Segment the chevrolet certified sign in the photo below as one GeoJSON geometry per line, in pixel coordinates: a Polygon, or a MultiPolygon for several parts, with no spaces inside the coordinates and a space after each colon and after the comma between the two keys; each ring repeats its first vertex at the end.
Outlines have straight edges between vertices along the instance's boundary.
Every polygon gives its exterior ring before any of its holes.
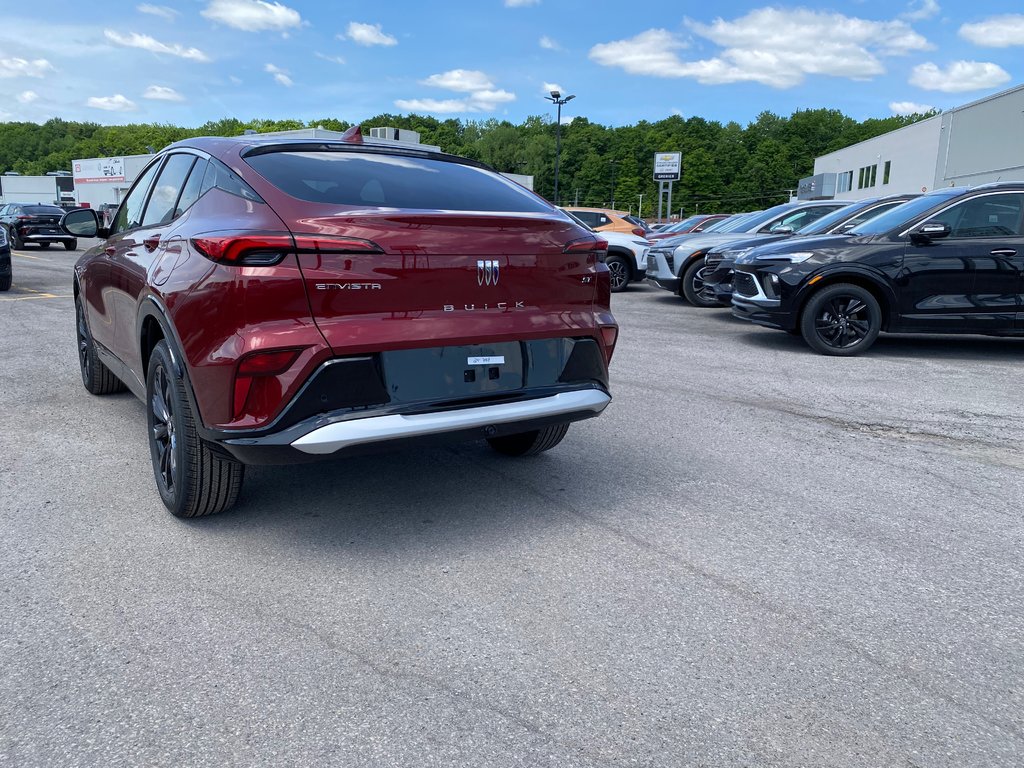
{"type": "Polygon", "coordinates": [[[681,152],[664,152],[655,154],[654,163],[654,180],[659,181],[675,181],[679,180],[681,172],[681,152]]]}

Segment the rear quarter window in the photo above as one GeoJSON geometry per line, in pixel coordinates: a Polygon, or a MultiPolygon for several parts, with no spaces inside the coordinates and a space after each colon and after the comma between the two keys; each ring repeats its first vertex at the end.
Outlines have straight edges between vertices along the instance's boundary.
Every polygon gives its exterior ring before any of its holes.
{"type": "Polygon", "coordinates": [[[548,213],[551,208],[520,186],[489,170],[454,162],[410,156],[350,152],[312,151],[308,152],[275,152],[247,157],[246,162],[278,189],[292,197],[309,202],[359,207],[464,211],[527,212],[548,213]]]}

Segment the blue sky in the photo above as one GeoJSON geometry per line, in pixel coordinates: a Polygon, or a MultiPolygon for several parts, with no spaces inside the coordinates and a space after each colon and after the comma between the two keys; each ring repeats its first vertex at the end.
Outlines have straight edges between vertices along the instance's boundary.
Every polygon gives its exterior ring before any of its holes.
{"type": "Polygon", "coordinates": [[[554,111],[542,97],[553,85],[577,97],[563,110],[563,120],[579,115],[609,126],[680,115],[746,123],[766,109],[785,116],[799,108],[837,108],[858,119],[929,108],[949,108],[1024,82],[1024,18],[1020,0],[933,0],[855,1],[806,4],[721,1],[712,4],[650,0],[642,5],[582,0],[483,0],[441,3],[214,0],[85,3],[53,0],[45,3],[17,3],[5,15],[0,34],[0,120],[43,121],[51,117],[107,123],[164,122],[191,126],[222,117],[362,120],[383,112],[429,114],[441,118],[520,120],[554,111]]]}

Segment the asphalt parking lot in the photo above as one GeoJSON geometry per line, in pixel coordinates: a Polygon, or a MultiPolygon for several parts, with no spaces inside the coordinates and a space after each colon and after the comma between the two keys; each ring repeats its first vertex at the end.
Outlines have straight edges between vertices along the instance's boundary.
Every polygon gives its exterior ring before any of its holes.
{"type": "Polygon", "coordinates": [[[70,274],[77,252],[17,251],[13,290],[0,296],[0,521],[4,542],[0,550],[0,762],[8,765],[753,766],[1018,766],[1024,763],[1024,467],[1021,368],[1024,340],[883,336],[865,358],[822,358],[786,334],[752,327],[721,311],[698,310],[653,287],[639,286],[613,298],[622,331],[613,366],[613,403],[603,417],[573,426],[562,446],[534,460],[507,460],[476,444],[290,468],[250,468],[239,507],[223,516],[191,522],[175,519],[162,507],[152,479],[141,404],[129,395],[94,398],[81,387],[74,345],[70,274]]]}

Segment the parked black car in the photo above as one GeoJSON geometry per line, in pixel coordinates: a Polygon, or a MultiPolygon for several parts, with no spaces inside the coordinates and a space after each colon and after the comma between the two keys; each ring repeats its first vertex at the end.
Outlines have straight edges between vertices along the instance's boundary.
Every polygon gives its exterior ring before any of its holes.
{"type": "Polygon", "coordinates": [[[11,249],[4,229],[0,226],[0,292],[9,290],[12,283],[12,266],[11,249]]]}
{"type": "Polygon", "coordinates": [[[77,239],[63,232],[60,228],[60,220],[66,211],[58,206],[36,203],[10,203],[0,208],[0,223],[7,231],[11,247],[15,249],[23,248],[27,244],[36,244],[45,249],[54,243],[62,243],[67,250],[74,250],[77,246],[77,239]]]}
{"type": "Polygon", "coordinates": [[[857,226],[917,196],[913,194],[901,194],[867,199],[854,202],[830,213],[796,231],[789,228],[776,229],[772,234],[723,244],[708,251],[704,259],[705,269],[702,274],[706,291],[710,292],[721,305],[730,307],[733,288],[733,267],[736,259],[756,247],[793,236],[806,236],[828,234],[839,234],[850,231],[857,226]]]}
{"type": "Polygon", "coordinates": [[[880,332],[973,333],[991,335],[1024,335],[1024,183],[998,183],[972,188],[946,188],[921,196],[854,228],[849,234],[787,240],[755,249],[737,259],[734,278],[733,315],[766,326],[799,333],[816,352],[829,355],[854,355],[869,349],[880,332]]]}

